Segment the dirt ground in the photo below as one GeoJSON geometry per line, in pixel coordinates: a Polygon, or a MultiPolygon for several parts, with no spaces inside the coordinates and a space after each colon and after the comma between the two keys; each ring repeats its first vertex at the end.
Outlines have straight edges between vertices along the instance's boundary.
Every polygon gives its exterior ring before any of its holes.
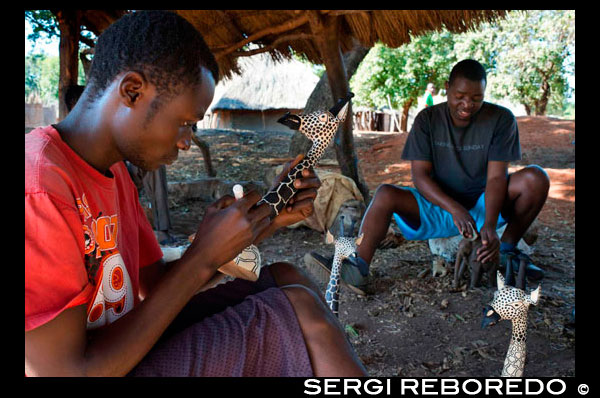
{"type": "MultiPolygon", "coordinates": [[[[511,325],[507,320],[483,331],[480,327],[483,306],[491,300],[494,290],[484,287],[469,291],[451,292],[451,273],[443,277],[418,276],[422,271],[431,267],[432,256],[426,242],[405,242],[399,247],[377,251],[371,266],[371,283],[364,297],[342,288],[339,320],[371,376],[384,377],[393,376],[420,377],[499,376],[510,338],[511,325]]],[[[573,314],[575,299],[575,122],[543,117],[518,117],[518,122],[523,160],[511,165],[510,172],[529,164],[538,164],[548,172],[552,182],[549,197],[538,219],[539,234],[532,260],[546,271],[539,304],[529,308],[526,377],[554,377],[575,376],[575,331],[573,314]]],[[[242,131],[219,131],[200,135],[209,144],[214,167],[218,177],[232,181],[262,181],[266,170],[286,161],[291,134],[261,133],[242,131]]],[[[362,172],[372,194],[379,184],[386,183],[411,185],[409,163],[400,159],[407,133],[355,132],[355,142],[362,172]]],[[[285,229],[259,245],[265,264],[286,260],[306,270],[303,259],[306,252],[315,251],[332,256],[331,246],[325,245],[321,234],[305,227],[294,229],[285,229]]],[[[193,233],[208,203],[196,200],[171,201],[171,216],[175,235],[180,243],[193,233]]],[[[194,146],[167,169],[168,181],[183,181],[207,176],[199,147],[194,146]]],[[[325,166],[326,170],[340,170],[335,166],[325,166]]]]}

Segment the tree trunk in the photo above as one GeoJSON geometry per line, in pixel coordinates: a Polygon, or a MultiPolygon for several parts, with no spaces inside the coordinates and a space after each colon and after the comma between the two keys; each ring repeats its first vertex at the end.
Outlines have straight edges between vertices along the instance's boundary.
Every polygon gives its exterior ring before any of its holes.
{"type": "Polygon", "coordinates": [[[540,99],[536,101],[535,114],[537,116],[542,116],[546,114],[546,110],[550,94],[550,86],[546,78],[541,85],[542,95],[540,99]]]}
{"type": "Polygon", "coordinates": [[[59,120],[61,120],[68,114],[68,109],[65,100],[65,95],[67,87],[71,85],[76,85],[78,80],[78,60],[80,25],[80,15],[78,11],[74,10],[52,10],[56,16],[58,21],[60,33],[59,51],[60,67],[60,75],[58,88],[59,106],[59,120]]]}
{"type": "Polygon", "coordinates": [[[81,60],[85,76],[86,83],[86,85],[89,78],[89,73],[91,66],[92,60],[86,56],[88,55],[92,55],[93,57],[94,50],[91,48],[82,51],[81,51],[79,55],[81,60]]]}
{"type": "Polygon", "coordinates": [[[211,159],[209,145],[203,140],[198,137],[196,133],[192,133],[191,137],[193,142],[199,147],[203,155],[204,162],[207,173],[210,177],[216,177],[216,172],[213,167],[211,159]]]}
{"type": "MultiPolygon", "coordinates": [[[[312,32],[315,37],[315,43],[319,49],[326,68],[328,81],[331,88],[332,97],[336,100],[346,96],[350,90],[339,43],[339,19],[334,16],[321,16],[318,11],[308,11],[312,32]]],[[[367,203],[370,199],[369,190],[359,170],[357,156],[355,151],[352,130],[352,110],[350,101],[348,115],[336,134],[334,138],[334,146],[342,174],[354,180],[367,203]]]]}
{"type": "Polygon", "coordinates": [[[403,110],[401,124],[401,131],[407,132],[408,117],[409,111],[414,101],[415,100],[411,98],[403,104],[403,110]]]}

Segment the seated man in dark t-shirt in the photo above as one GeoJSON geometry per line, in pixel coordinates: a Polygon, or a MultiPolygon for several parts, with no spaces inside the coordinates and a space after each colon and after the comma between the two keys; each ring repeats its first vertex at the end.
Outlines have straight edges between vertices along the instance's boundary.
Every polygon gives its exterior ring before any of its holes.
{"type": "MultiPolygon", "coordinates": [[[[416,117],[404,148],[402,158],[411,161],[412,178],[416,189],[386,184],[379,186],[364,216],[359,233],[365,235],[357,251],[357,257],[344,261],[342,268],[342,279],[352,286],[359,288],[366,284],[369,266],[376,249],[388,231],[388,220],[393,217],[405,238],[409,240],[422,240],[460,235],[471,238],[473,228],[481,235],[483,246],[478,252],[478,260],[485,263],[499,253],[502,268],[507,258],[512,258],[513,270],[518,270],[519,261],[524,258],[527,262],[526,276],[536,281],[543,277],[543,271],[532,263],[530,258],[516,248],[518,242],[542,209],[549,191],[549,179],[547,173],[538,165],[531,165],[508,175],[508,162],[521,159],[518,127],[514,115],[506,108],[483,101],[487,81],[485,70],[478,61],[464,60],[455,65],[446,84],[447,102],[423,109],[416,117]],[[508,224],[500,240],[495,230],[508,224]]],[[[311,253],[312,262],[329,269],[329,261],[315,253],[311,253]]]]}

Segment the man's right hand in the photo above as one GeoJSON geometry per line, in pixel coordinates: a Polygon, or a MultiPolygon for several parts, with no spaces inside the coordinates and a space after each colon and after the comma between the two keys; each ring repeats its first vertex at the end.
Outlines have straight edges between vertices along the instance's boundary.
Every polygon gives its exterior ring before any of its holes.
{"type": "Polygon", "coordinates": [[[450,212],[453,218],[453,221],[459,232],[463,237],[468,238],[472,238],[473,236],[472,231],[476,230],[476,224],[470,213],[462,206],[458,206],[450,212]]]}
{"type": "Polygon", "coordinates": [[[250,191],[243,198],[236,200],[232,195],[225,195],[207,208],[206,213],[197,230],[194,240],[184,255],[185,257],[196,256],[216,270],[220,266],[234,259],[242,250],[250,245],[270,224],[270,207],[266,204],[254,206],[261,198],[260,194],[255,191],[250,191]]]}

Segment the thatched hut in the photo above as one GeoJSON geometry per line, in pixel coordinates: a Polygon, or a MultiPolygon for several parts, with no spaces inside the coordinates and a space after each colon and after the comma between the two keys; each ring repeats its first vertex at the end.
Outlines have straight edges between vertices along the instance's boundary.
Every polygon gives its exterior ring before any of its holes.
{"type": "Polygon", "coordinates": [[[290,132],[288,128],[276,122],[287,111],[294,113],[300,113],[319,79],[313,72],[310,66],[294,59],[277,62],[265,54],[260,54],[254,57],[241,59],[239,63],[241,74],[219,82],[215,90],[215,98],[209,109],[209,114],[205,116],[207,127],[214,128],[239,129],[262,131],[283,131],[290,132]]]}

